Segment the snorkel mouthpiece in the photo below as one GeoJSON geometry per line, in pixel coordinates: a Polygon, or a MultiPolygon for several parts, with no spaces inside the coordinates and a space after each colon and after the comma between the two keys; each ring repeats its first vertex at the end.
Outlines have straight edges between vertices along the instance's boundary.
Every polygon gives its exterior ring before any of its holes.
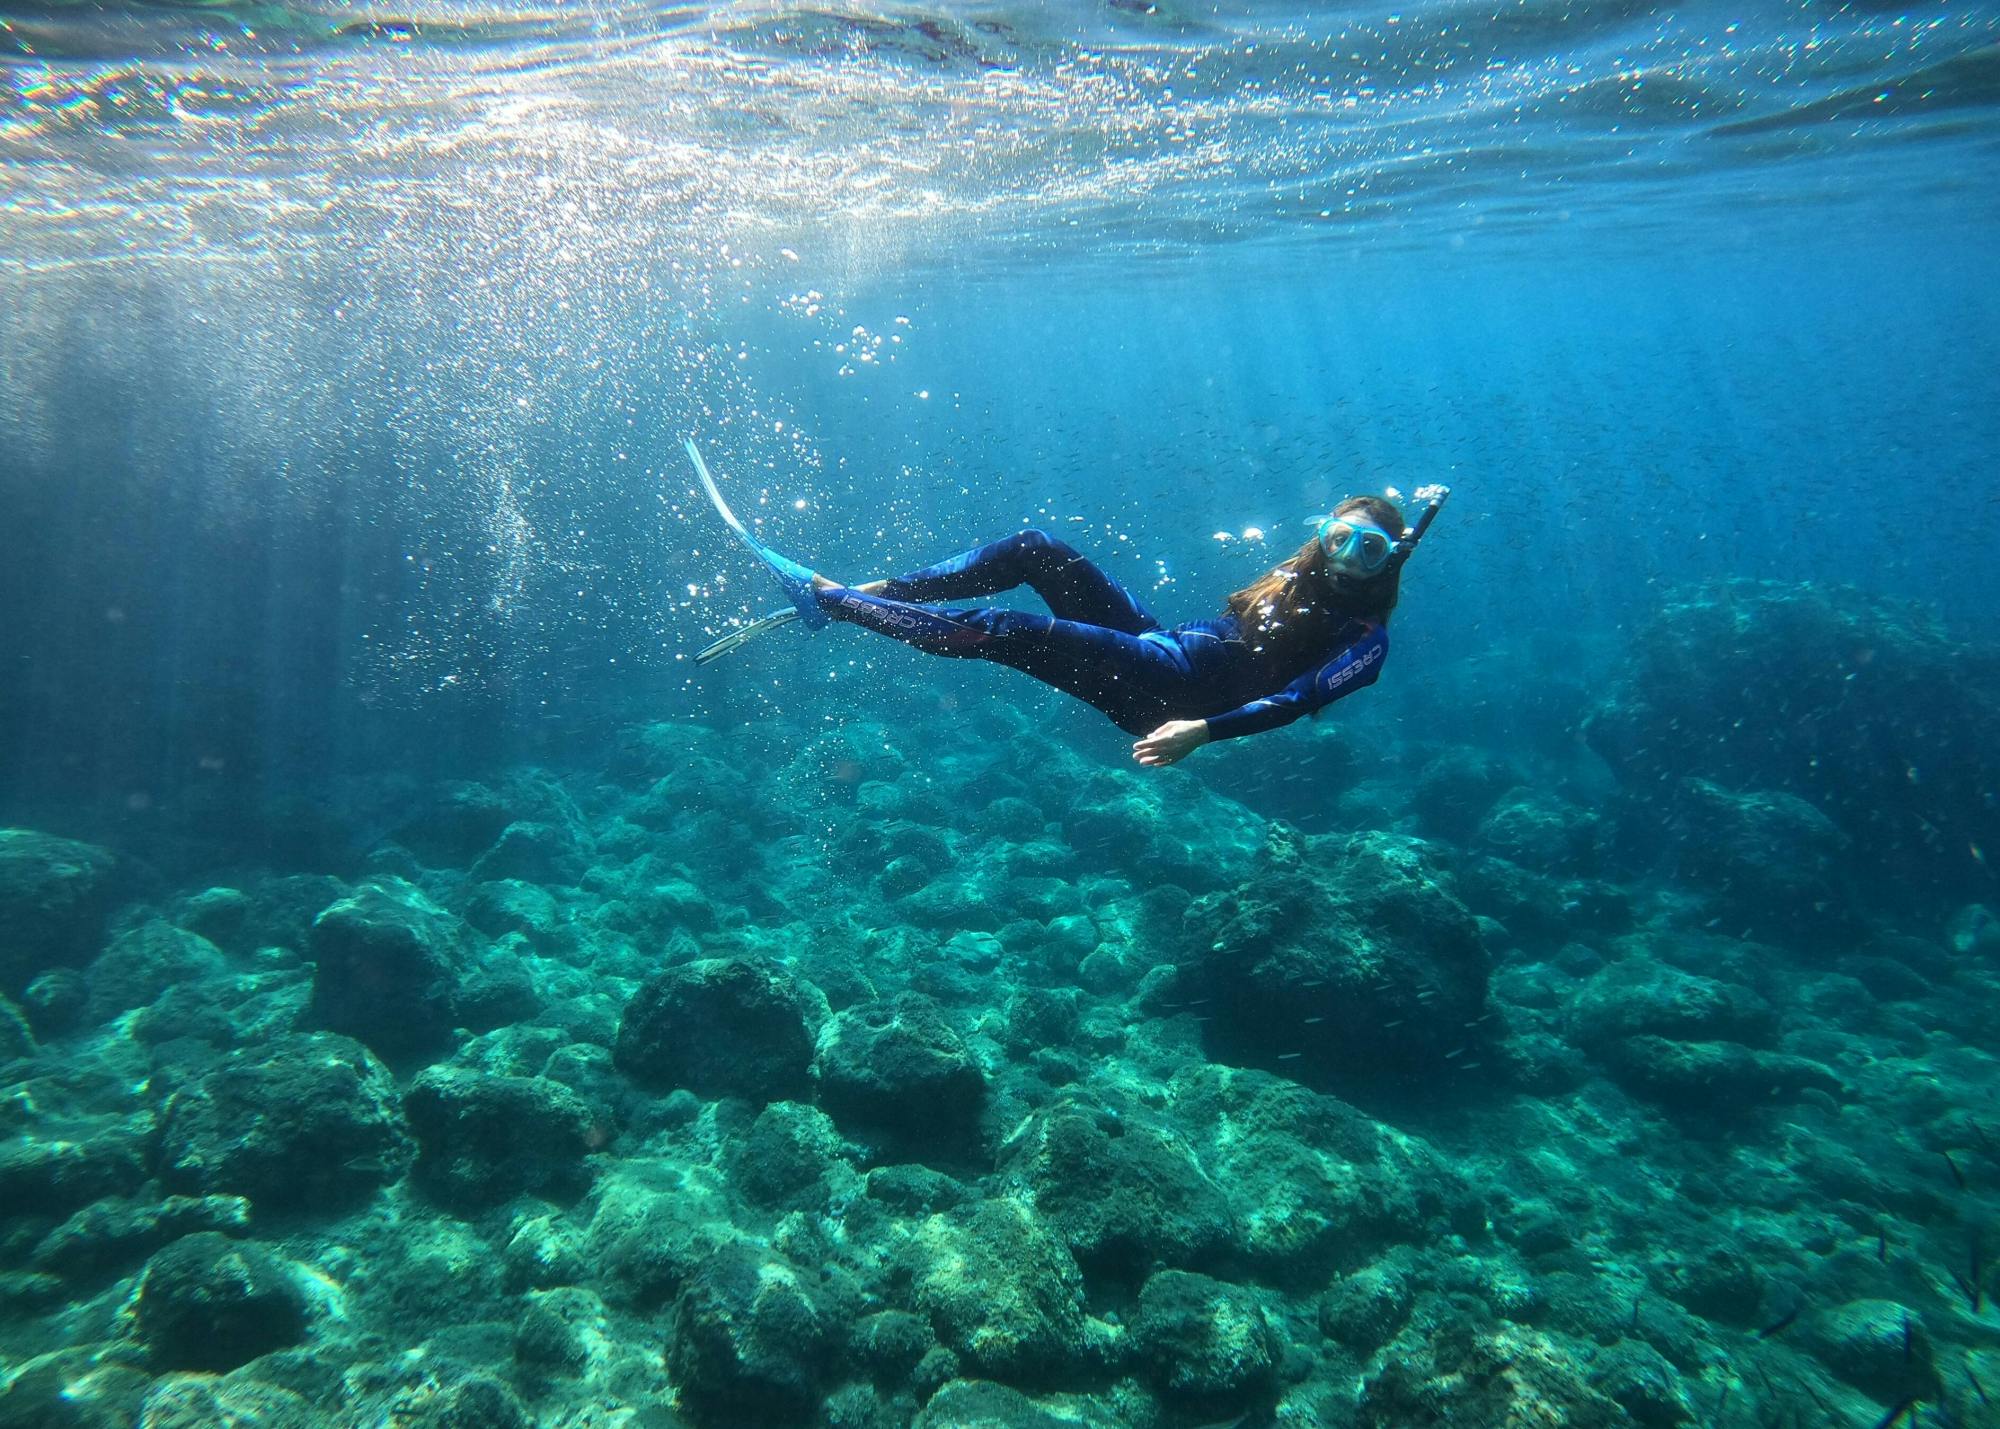
{"type": "Polygon", "coordinates": [[[1395,572],[1413,553],[1450,495],[1450,487],[1442,484],[1433,484],[1418,489],[1414,494],[1427,502],[1417,520],[1394,545],[1383,568],[1384,573],[1395,572]]]}

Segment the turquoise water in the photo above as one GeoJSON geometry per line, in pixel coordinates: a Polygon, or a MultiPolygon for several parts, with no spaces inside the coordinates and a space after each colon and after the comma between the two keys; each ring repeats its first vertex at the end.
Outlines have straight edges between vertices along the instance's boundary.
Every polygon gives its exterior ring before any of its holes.
{"type": "Polygon", "coordinates": [[[831,7],[484,9],[0,6],[0,1121],[0,1425],[1047,1426],[2000,1424],[2000,1131],[1996,593],[2000,427],[2000,14],[1989,6],[831,7]],[[783,600],[703,499],[680,445],[691,434],[763,540],[847,582],[891,576],[1029,527],[1097,560],[1167,624],[1213,617],[1345,495],[1450,485],[1453,497],[1407,570],[1380,681],[1316,717],[1144,770],[1103,715],[1004,667],[935,658],[856,628],[780,629],[709,665],[695,653],[783,600]]]}

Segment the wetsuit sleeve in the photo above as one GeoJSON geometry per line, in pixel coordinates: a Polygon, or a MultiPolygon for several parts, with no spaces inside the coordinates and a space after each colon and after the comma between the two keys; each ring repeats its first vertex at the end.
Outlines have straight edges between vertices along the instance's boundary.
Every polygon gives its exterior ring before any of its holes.
{"type": "Polygon", "coordinates": [[[1307,671],[1278,692],[1206,719],[1210,740],[1236,738],[1280,727],[1375,682],[1387,653],[1386,627],[1373,623],[1362,637],[1344,647],[1327,662],[1307,671]]]}

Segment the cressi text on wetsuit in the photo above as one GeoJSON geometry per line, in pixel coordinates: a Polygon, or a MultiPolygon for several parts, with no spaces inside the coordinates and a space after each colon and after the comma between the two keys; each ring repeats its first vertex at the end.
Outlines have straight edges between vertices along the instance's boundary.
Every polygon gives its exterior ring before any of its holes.
{"type": "Polygon", "coordinates": [[[930,653],[986,660],[1016,668],[1090,704],[1128,733],[1144,736],[1171,719],[1205,719],[1212,739],[1235,738],[1281,726],[1374,682],[1388,651],[1385,625],[1354,616],[1332,621],[1322,649],[1305,665],[1288,668],[1247,641],[1234,615],[1164,629],[1125,588],[1071,547],[1039,530],[1027,530],[887,583],[879,596],[839,586],[817,592],[817,604],[830,616],[892,637],[930,653]],[[996,608],[941,608],[927,602],[987,595],[1026,585],[1048,605],[1051,615],[996,608]]]}

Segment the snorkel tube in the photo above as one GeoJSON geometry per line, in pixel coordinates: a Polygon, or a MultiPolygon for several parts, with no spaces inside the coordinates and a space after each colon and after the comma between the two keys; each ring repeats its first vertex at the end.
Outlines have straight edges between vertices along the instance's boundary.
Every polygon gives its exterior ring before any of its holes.
{"type": "Polygon", "coordinates": [[[1393,546],[1381,574],[1385,575],[1395,573],[1413,553],[1450,495],[1450,488],[1442,483],[1420,488],[1414,495],[1428,501],[1417,520],[1393,546]]]}

